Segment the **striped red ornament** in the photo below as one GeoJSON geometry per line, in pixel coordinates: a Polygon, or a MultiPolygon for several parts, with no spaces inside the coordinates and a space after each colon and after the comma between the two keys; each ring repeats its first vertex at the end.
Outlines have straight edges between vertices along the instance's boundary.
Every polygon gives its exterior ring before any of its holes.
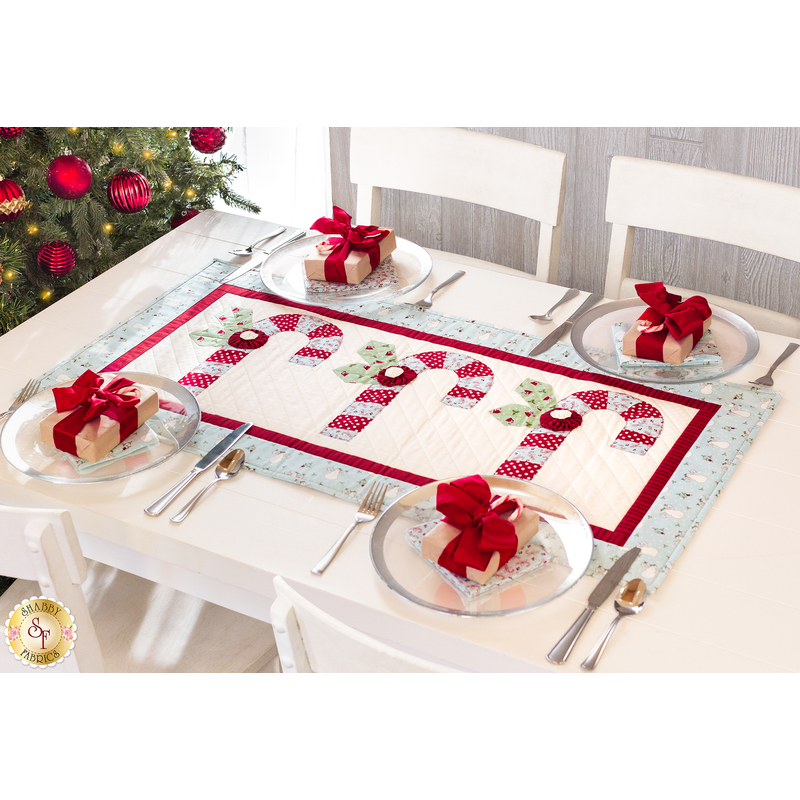
{"type": "Polygon", "coordinates": [[[151,185],[141,173],[122,169],[119,173],[111,178],[108,184],[107,191],[108,198],[113,207],[123,213],[134,213],[144,210],[151,198],[151,185]]]}
{"type": "Polygon", "coordinates": [[[54,276],[62,276],[68,274],[75,267],[76,259],[75,252],[69,244],[63,241],[44,242],[40,247],[37,256],[37,263],[42,270],[54,276]]]}
{"type": "Polygon", "coordinates": [[[25,195],[21,187],[15,182],[9,179],[5,179],[0,175],[0,222],[10,221],[20,215],[26,207],[25,195]]]}

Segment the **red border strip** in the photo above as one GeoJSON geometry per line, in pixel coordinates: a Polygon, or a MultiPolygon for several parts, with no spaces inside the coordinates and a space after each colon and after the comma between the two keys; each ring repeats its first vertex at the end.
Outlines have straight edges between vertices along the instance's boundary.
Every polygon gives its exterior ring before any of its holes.
{"type": "MultiPolygon", "coordinates": [[[[106,372],[120,370],[142,355],[202,311],[227,294],[265,301],[325,317],[375,329],[548,372],[629,391],[641,396],[658,399],[696,409],[697,413],[664,458],[614,531],[592,525],[595,537],[610,544],[623,545],[648,511],[696,440],[719,409],[721,405],[636,384],[609,375],[590,373],[470,343],[375,320],[365,319],[346,312],[315,306],[308,306],[267,293],[224,284],[210,292],[173,320],[105,367],[106,372]]],[[[423,485],[432,479],[328,448],[315,445],[278,432],[254,426],[248,431],[249,435],[336,462],[416,485],[423,485]]],[[[236,428],[241,422],[217,415],[203,413],[202,418],[204,422],[228,429],[236,428]]]]}

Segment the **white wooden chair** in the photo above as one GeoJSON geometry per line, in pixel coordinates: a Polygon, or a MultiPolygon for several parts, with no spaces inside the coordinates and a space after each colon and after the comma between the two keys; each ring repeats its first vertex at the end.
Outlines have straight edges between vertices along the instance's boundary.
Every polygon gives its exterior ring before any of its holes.
{"type": "MultiPolygon", "coordinates": [[[[540,222],[538,253],[535,280],[557,283],[562,219],[566,178],[566,154],[524,142],[459,128],[351,128],[350,178],[357,186],[357,204],[355,218],[357,224],[380,224],[381,188],[399,189],[465,201],[516,214],[540,222]]],[[[517,275],[528,273],[480,260],[429,249],[435,260],[454,260],[517,275]]]]}
{"type": "Polygon", "coordinates": [[[18,578],[0,597],[0,609],[4,623],[17,604],[27,599],[44,596],[60,602],[75,619],[77,637],[69,655],[51,668],[35,670],[16,659],[2,640],[0,672],[278,672],[277,651],[270,625],[104,565],[84,559],[70,515],[65,511],[0,506],[0,574],[18,578]]]}
{"type": "MultiPolygon", "coordinates": [[[[624,156],[615,156],[611,163],[605,219],[613,224],[604,293],[607,298],[616,299],[636,296],[635,284],[643,281],[630,278],[634,231],[638,227],[692,236],[755,250],[800,262],[800,189],[754,178],[702,168],[624,156]]],[[[800,337],[800,319],[749,304],[690,289],[668,286],[669,290],[685,296],[689,293],[703,295],[711,302],[740,315],[760,330],[795,337],[800,337]]]]}
{"type": "Polygon", "coordinates": [[[321,610],[289,586],[280,576],[273,578],[277,597],[270,612],[283,673],[306,673],[315,672],[338,673],[424,673],[455,672],[453,670],[392,648],[348,626],[321,610]]]}

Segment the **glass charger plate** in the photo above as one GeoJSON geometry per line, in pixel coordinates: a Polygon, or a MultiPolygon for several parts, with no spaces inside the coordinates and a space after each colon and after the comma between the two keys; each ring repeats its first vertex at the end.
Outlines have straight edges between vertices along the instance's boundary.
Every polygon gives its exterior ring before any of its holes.
{"type": "Polygon", "coordinates": [[[422,486],[397,499],[379,518],[372,533],[370,544],[372,562],[379,575],[392,590],[415,603],[440,612],[462,616],[501,616],[519,612],[547,603],[570,589],[586,572],[593,552],[593,538],[589,524],[580,512],[564,498],[540,486],[516,479],[496,476],[483,476],[495,494],[514,496],[540,513],[540,530],[534,540],[540,539],[545,545],[549,559],[545,565],[524,574],[472,600],[459,593],[407,540],[406,532],[425,519],[438,519],[442,516],[435,508],[437,481],[422,486]]]}
{"type": "Polygon", "coordinates": [[[261,279],[268,290],[287,299],[305,304],[332,307],[352,303],[359,303],[368,299],[383,300],[406,294],[422,284],[432,271],[432,259],[424,249],[397,236],[397,249],[391,254],[397,281],[389,285],[374,287],[359,285],[343,285],[339,291],[327,293],[310,291],[306,288],[303,258],[315,249],[316,245],[330,238],[330,234],[322,234],[314,236],[309,236],[286,245],[267,258],[260,268],[261,279]]]}
{"type": "Polygon", "coordinates": [[[158,441],[154,446],[117,459],[103,466],[84,473],[77,471],[74,457],[41,442],[39,432],[39,422],[56,408],[51,387],[40,392],[24,404],[7,420],[0,436],[0,449],[10,464],[27,475],[54,483],[97,483],[126,477],[161,464],[184,448],[194,436],[200,421],[200,408],[194,396],[182,385],[160,376],[137,372],[114,373],[153,388],[158,392],[160,409],[146,424],[156,433],[158,441]]]}
{"type": "Polygon", "coordinates": [[[612,338],[611,326],[621,322],[633,324],[647,306],[638,298],[629,298],[599,305],[582,315],[575,323],[571,332],[571,342],[580,356],[589,364],[605,372],[622,378],[645,383],[678,384],[719,380],[745,367],[753,360],[759,349],[759,340],[755,329],[741,317],[717,306],[711,304],[712,316],[711,330],[722,358],[722,364],[696,366],[692,367],[666,364],[656,367],[621,368],[618,362],[612,338]]]}

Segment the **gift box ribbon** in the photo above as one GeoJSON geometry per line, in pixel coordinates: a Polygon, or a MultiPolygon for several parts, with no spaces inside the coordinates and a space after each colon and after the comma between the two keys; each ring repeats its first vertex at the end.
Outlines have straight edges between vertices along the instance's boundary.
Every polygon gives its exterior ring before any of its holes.
{"type": "Polygon", "coordinates": [[[362,251],[368,253],[371,269],[375,269],[380,263],[380,241],[389,235],[389,231],[375,226],[352,226],[350,215],[341,208],[333,206],[333,219],[321,217],[311,225],[311,229],[325,233],[337,234],[342,238],[329,240],[326,244],[334,246],[324,263],[325,280],[347,283],[347,278],[344,262],[352,250],[362,251]]]}
{"type": "Polygon", "coordinates": [[[711,316],[711,310],[705,298],[698,295],[690,297],[682,302],[682,296],[668,292],[662,282],[636,284],[637,294],[648,306],[637,323],[642,334],[636,340],[636,357],[663,361],[663,346],[669,334],[677,341],[691,334],[693,340],[692,347],[696,345],[703,334],[703,322],[711,316]]]}
{"type": "Polygon", "coordinates": [[[135,388],[132,392],[129,387],[136,387],[134,382],[123,377],[116,377],[103,388],[104,378],[87,369],[70,387],[53,388],[53,392],[58,413],[74,409],[72,413],[54,426],[53,435],[55,446],[62,451],[77,456],[76,437],[86,423],[101,415],[105,415],[120,423],[120,442],[138,428],[138,415],[139,391],[135,388]]]}
{"type": "Polygon", "coordinates": [[[441,484],[437,488],[437,509],[445,515],[443,521],[457,528],[462,532],[445,547],[438,560],[439,564],[454,573],[465,576],[467,566],[482,571],[486,569],[495,550],[500,553],[500,565],[505,563],[517,552],[518,539],[513,522],[522,511],[522,505],[518,499],[507,497],[493,497],[490,488],[484,479],[476,475],[441,484]],[[512,511],[509,520],[499,515],[512,511]]]}

